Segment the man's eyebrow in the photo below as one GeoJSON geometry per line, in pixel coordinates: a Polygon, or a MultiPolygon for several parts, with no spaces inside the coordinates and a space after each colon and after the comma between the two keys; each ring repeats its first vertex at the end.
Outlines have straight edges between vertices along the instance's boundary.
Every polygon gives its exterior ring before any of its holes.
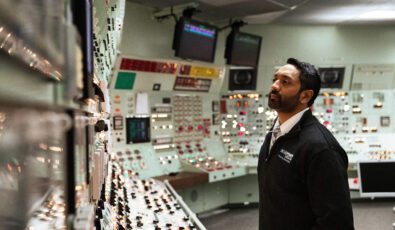
{"type": "MultiPolygon", "coordinates": [[[[280,75],[280,76],[284,76],[283,77],[288,79],[293,80],[293,78],[287,75],[280,75]]],[[[279,75],[280,74],[275,73],[273,77],[274,78],[279,76],[279,75]]]]}

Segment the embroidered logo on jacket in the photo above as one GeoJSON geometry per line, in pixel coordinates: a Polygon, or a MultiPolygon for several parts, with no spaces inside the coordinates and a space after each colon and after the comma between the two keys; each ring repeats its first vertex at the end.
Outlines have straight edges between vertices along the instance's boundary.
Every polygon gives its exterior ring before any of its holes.
{"type": "Polygon", "coordinates": [[[281,149],[279,155],[278,153],[278,157],[288,163],[290,163],[293,157],[293,154],[287,151],[288,150],[281,149]]]}

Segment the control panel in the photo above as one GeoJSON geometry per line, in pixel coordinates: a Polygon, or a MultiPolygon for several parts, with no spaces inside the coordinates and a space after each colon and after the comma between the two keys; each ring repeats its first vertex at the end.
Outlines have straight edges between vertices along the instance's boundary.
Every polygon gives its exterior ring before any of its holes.
{"type": "Polygon", "coordinates": [[[236,162],[246,166],[256,167],[260,148],[263,143],[265,136],[265,126],[266,126],[264,101],[262,95],[258,93],[239,93],[233,94],[222,95],[220,102],[221,121],[220,122],[220,130],[222,141],[228,154],[229,155],[234,157],[236,162]]]}
{"type": "Polygon", "coordinates": [[[95,225],[96,229],[205,229],[194,213],[190,211],[170,185],[153,179],[142,180],[130,170],[126,170],[115,161],[110,161],[108,170],[109,174],[96,209],[96,214],[95,225]]]}
{"type": "Polygon", "coordinates": [[[395,137],[394,133],[395,127],[391,120],[395,119],[391,110],[395,105],[395,93],[390,90],[382,90],[378,91],[366,90],[362,91],[340,92],[324,92],[317,98],[313,109],[313,113],[319,120],[323,124],[334,134],[336,138],[348,154],[350,163],[355,163],[360,160],[385,160],[394,159],[395,146],[391,140],[395,137]]]}
{"type": "MultiPolygon", "coordinates": [[[[224,77],[224,67],[193,65],[191,63],[159,60],[147,60],[132,58],[124,56],[119,59],[118,68],[112,82],[110,92],[113,106],[112,111],[113,117],[112,122],[114,151],[124,168],[132,171],[143,179],[155,176],[174,174],[184,171],[200,172],[209,174],[209,181],[216,181],[244,175],[245,171],[241,164],[234,164],[233,155],[228,155],[224,147],[220,133],[219,91],[224,77]]],[[[256,110],[257,106],[252,97],[251,106],[256,110]]],[[[249,119],[256,115],[251,113],[247,115],[249,119]]],[[[252,131],[246,132],[252,135],[252,131]]]]}

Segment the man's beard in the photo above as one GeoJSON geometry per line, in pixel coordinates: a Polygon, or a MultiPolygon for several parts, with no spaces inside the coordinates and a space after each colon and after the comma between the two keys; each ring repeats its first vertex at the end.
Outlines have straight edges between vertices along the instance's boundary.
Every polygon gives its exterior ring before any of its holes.
{"type": "Polygon", "coordinates": [[[282,96],[276,91],[271,91],[269,94],[268,102],[268,106],[272,109],[276,110],[278,112],[283,112],[287,113],[295,111],[295,110],[299,103],[300,93],[302,92],[298,92],[296,95],[292,96],[285,96],[287,97],[282,96]],[[272,100],[272,96],[273,94],[274,98],[272,100]]]}

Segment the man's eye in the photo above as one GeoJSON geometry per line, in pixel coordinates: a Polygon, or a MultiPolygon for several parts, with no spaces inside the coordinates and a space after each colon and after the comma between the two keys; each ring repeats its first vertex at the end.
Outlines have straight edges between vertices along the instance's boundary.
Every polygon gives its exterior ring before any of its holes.
{"type": "Polygon", "coordinates": [[[282,80],[281,83],[284,84],[288,84],[290,82],[287,80],[282,80]]]}
{"type": "Polygon", "coordinates": [[[276,77],[275,79],[274,77],[272,80],[273,83],[277,81],[276,77]]]}

